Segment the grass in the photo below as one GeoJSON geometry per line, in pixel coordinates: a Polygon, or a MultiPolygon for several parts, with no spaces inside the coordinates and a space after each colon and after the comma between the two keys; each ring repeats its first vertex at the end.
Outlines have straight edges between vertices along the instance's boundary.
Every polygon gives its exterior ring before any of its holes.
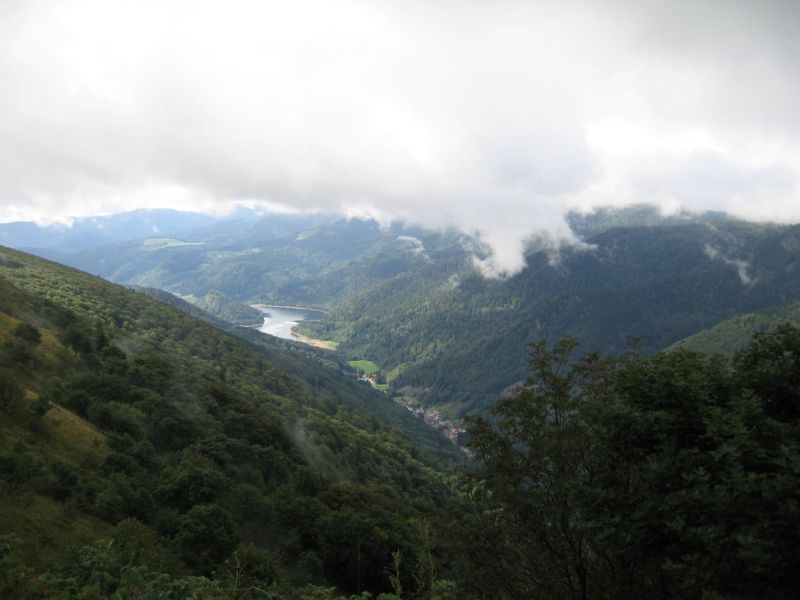
{"type": "Polygon", "coordinates": [[[354,369],[368,376],[372,375],[380,371],[380,367],[373,362],[368,360],[352,360],[348,361],[348,365],[354,369]]]}
{"type": "Polygon", "coordinates": [[[51,409],[44,417],[44,427],[52,444],[60,446],[59,456],[80,464],[88,461],[99,463],[106,452],[106,436],[93,425],[70,411],[56,404],[51,404],[51,409]]]}
{"type": "Polygon", "coordinates": [[[335,350],[339,347],[339,342],[312,338],[297,333],[293,331],[292,334],[294,340],[311,346],[328,350],[335,350]]]}
{"type": "Polygon", "coordinates": [[[310,339],[307,343],[317,347],[329,350],[335,350],[339,347],[339,342],[334,341],[314,339],[310,339]]]}
{"type": "MultiPolygon", "coordinates": [[[[70,504],[57,501],[32,489],[9,491],[0,482],[0,534],[12,532],[21,540],[20,550],[28,565],[41,564],[58,556],[69,546],[86,544],[106,535],[111,526],[103,521],[82,511],[70,504]]],[[[0,449],[12,448],[18,444],[34,457],[45,473],[55,461],[67,463],[78,469],[100,464],[107,448],[105,436],[85,420],[54,403],[46,415],[40,418],[22,404],[14,412],[0,411],[0,449]]],[[[37,397],[29,389],[26,394],[27,402],[37,397]]]]}
{"type": "MultiPolygon", "coordinates": [[[[57,459],[79,467],[91,464],[100,464],[107,450],[106,436],[87,421],[58,405],[51,402],[51,409],[41,419],[25,406],[18,407],[14,413],[0,412],[0,430],[2,434],[0,448],[8,448],[20,443],[43,460],[57,459]]],[[[27,401],[36,397],[34,393],[27,393],[27,401]]]]}
{"type": "Polygon", "coordinates": [[[6,493],[0,494],[0,533],[12,531],[23,541],[21,550],[28,564],[40,564],[57,556],[68,546],[86,544],[104,536],[112,528],[109,524],[50,498],[30,492],[10,494],[6,493]]]}

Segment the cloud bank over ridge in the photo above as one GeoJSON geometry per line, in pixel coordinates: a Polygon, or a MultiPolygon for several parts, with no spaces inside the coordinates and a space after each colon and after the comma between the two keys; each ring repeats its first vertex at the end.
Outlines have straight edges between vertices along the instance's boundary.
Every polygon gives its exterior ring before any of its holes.
{"type": "Polygon", "coordinates": [[[511,273],[521,268],[524,240],[534,232],[545,230],[556,239],[569,235],[562,218],[566,208],[651,201],[668,208],[717,209],[757,219],[800,220],[800,66],[800,42],[792,29],[800,19],[799,3],[778,1],[577,2],[427,2],[299,0],[295,2],[175,0],[124,2],[113,0],[7,0],[0,9],[0,220],[43,218],[161,206],[210,210],[238,201],[257,201],[298,210],[323,210],[403,219],[434,227],[454,226],[479,235],[493,251],[490,271],[511,273]]]}

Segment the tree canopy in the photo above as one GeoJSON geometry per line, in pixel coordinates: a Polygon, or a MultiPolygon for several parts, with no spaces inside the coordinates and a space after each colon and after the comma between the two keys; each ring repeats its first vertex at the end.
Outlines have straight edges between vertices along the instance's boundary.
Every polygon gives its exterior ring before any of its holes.
{"type": "Polygon", "coordinates": [[[772,334],[761,334],[731,361],[681,350],[644,359],[632,353],[616,359],[590,354],[573,361],[574,340],[563,340],[550,347],[543,343],[533,345],[531,381],[514,396],[500,401],[487,417],[472,418],[470,433],[478,466],[472,475],[480,511],[468,525],[476,530],[473,559],[480,557],[473,581],[477,590],[499,590],[506,598],[792,598],[800,583],[800,530],[796,527],[800,512],[800,330],[784,325],[772,334]]]}

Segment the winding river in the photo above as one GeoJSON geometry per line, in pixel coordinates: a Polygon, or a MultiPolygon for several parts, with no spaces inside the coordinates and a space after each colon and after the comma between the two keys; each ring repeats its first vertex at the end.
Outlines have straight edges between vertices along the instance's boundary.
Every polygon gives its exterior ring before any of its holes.
{"type": "Polygon", "coordinates": [[[264,322],[257,330],[264,333],[285,339],[298,341],[292,333],[292,328],[300,322],[306,320],[320,320],[326,313],[322,310],[299,307],[281,306],[274,306],[259,304],[251,305],[264,314],[264,322]]]}

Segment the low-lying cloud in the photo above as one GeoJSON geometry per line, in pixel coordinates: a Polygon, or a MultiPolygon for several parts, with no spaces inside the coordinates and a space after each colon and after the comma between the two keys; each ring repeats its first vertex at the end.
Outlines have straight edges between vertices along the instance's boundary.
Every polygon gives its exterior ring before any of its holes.
{"type": "Polygon", "coordinates": [[[491,251],[483,264],[488,274],[512,273],[523,267],[522,252],[529,235],[545,230],[554,240],[570,239],[562,217],[568,208],[653,201],[667,208],[726,210],[749,218],[800,220],[800,117],[796,107],[800,92],[800,42],[793,25],[800,21],[800,4],[780,1],[576,2],[404,2],[373,0],[230,1],[9,0],[0,9],[0,219],[42,219],[159,206],[218,211],[237,201],[263,202],[295,210],[321,210],[405,220],[433,227],[457,227],[480,238],[491,251]]]}
{"type": "Polygon", "coordinates": [[[750,273],[752,266],[750,262],[740,259],[733,259],[726,257],[718,248],[705,243],[704,250],[705,255],[712,260],[719,260],[728,265],[736,268],[740,281],[745,286],[753,286],[757,281],[752,277],[750,273]]]}

